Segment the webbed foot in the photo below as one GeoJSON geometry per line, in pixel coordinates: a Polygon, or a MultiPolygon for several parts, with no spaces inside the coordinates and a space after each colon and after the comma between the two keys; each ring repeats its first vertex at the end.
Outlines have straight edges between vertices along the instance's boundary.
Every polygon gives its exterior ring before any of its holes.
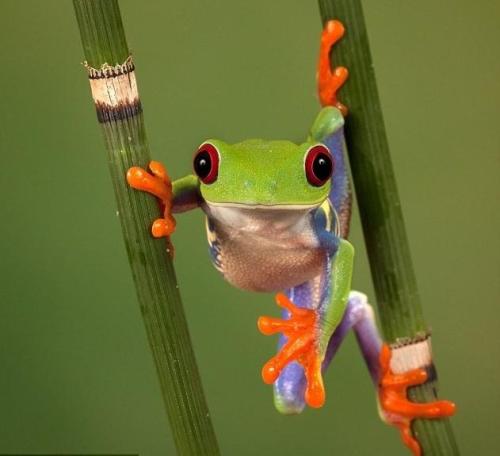
{"type": "Polygon", "coordinates": [[[318,91],[320,102],[322,106],[334,106],[338,108],[344,116],[347,114],[347,107],[337,100],[337,92],[347,79],[348,75],[348,70],[344,67],[336,67],[332,73],[330,58],[330,52],[334,44],[341,39],[344,34],[345,29],[340,21],[332,20],[326,23],[321,38],[320,53],[317,72],[318,91]]]}
{"type": "Polygon", "coordinates": [[[161,163],[152,160],[149,164],[149,168],[151,172],[147,171],[140,167],[133,167],[128,170],[127,175],[127,182],[132,188],[150,193],[159,199],[164,214],[163,218],[159,218],[154,221],[151,230],[153,236],[157,238],[170,236],[175,230],[175,220],[171,214],[172,204],[172,183],[164,167],[161,163]]]}
{"type": "Polygon", "coordinates": [[[380,354],[380,358],[381,378],[379,388],[379,398],[383,413],[383,418],[386,422],[399,428],[401,437],[405,445],[412,451],[415,456],[421,456],[421,449],[419,443],[412,435],[411,426],[412,420],[419,418],[440,418],[450,416],[454,414],[456,408],[453,402],[443,400],[426,403],[415,403],[410,401],[407,396],[407,389],[412,386],[423,384],[427,379],[427,374],[425,370],[421,369],[414,369],[401,374],[396,374],[392,372],[390,366],[391,354],[391,350],[388,345],[383,344],[380,354]]]}
{"type": "Polygon", "coordinates": [[[305,394],[305,400],[308,405],[315,408],[323,406],[325,399],[325,393],[321,371],[322,359],[319,355],[317,344],[317,324],[318,318],[317,311],[312,309],[299,308],[282,293],[277,293],[276,298],[276,303],[290,312],[290,316],[287,320],[265,316],[258,319],[258,329],[265,335],[270,335],[281,332],[287,337],[287,341],[278,354],[269,360],[263,367],[262,376],[265,383],[270,384],[275,382],[286,365],[293,361],[297,361],[303,366],[307,383],[305,394]]]}

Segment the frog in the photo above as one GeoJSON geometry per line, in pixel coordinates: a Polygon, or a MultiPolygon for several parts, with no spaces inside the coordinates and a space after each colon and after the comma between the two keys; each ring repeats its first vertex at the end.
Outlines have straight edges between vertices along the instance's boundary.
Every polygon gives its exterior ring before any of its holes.
{"type": "Polygon", "coordinates": [[[258,319],[258,329],[265,335],[280,334],[278,353],[264,364],[261,374],[264,382],[273,385],[275,407],[283,414],[298,414],[307,406],[317,408],[324,406],[326,397],[323,375],[349,330],[354,330],[371,377],[378,393],[379,408],[383,419],[399,428],[404,442],[416,455],[421,450],[411,431],[411,422],[416,418],[437,418],[454,414],[454,404],[448,401],[435,401],[424,404],[412,403],[407,396],[407,388],[426,382],[428,372],[422,367],[394,373],[391,364],[392,349],[382,342],[367,295],[350,290],[355,250],[348,239],[352,203],[344,125],[348,109],[338,100],[337,93],[348,77],[348,69],[341,67],[332,68],[330,55],[334,44],[343,36],[345,28],[338,20],[328,21],[322,33],[317,73],[319,97],[322,107],[304,141],[298,144],[285,140],[252,139],[230,144],[218,139],[204,140],[194,153],[193,164],[194,173],[172,182],[162,164],[153,160],[147,169],[132,166],[127,173],[127,182],[132,188],[150,193],[161,201],[163,216],[153,222],[151,230],[154,237],[169,239],[175,229],[175,214],[199,208],[204,212],[210,257],[214,266],[229,283],[243,290],[276,293],[276,304],[283,309],[281,318],[263,316],[258,319]]]}

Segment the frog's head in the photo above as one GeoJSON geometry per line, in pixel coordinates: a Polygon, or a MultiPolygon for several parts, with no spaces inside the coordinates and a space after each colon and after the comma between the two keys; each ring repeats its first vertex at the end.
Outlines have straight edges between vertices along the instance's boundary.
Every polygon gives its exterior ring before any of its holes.
{"type": "Polygon", "coordinates": [[[333,157],[325,145],[317,141],[309,142],[298,145],[288,141],[275,141],[249,140],[231,145],[218,140],[208,140],[200,146],[194,158],[194,169],[200,181],[200,188],[203,199],[208,203],[214,205],[271,208],[304,208],[318,206],[327,198],[330,190],[333,167],[333,157]]]}

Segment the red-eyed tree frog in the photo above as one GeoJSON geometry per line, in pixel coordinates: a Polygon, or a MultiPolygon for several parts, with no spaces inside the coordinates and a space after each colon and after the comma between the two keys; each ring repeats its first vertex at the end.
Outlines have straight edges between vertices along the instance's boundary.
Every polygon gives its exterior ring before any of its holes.
{"type": "Polygon", "coordinates": [[[378,389],[381,414],[385,420],[399,427],[405,442],[416,455],[421,450],[410,429],[411,420],[417,417],[439,417],[453,414],[454,406],[448,400],[416,405],[407,399],[406,389],[427,380],[426,364],[401,372],[394,372],[391,365],[391,350],[381,342],[366,295],[350,291],[354,249],[347,239],[351,209],[351,202],[343,127],[347,110],[336,98],[337,91],[347,78],[347,69],[340,67],[331,72],[329,55],[333,45],[345,32],[339,21],[329,21],[322,34],[318,74],[319,97],[323,106],[304,142],[298,145],[289,141],[252,139],[231,145],[216,139],[205,140],[194,155],[194,173],[171,183],[163,166],[157,162],[151,162],[149,171],[136,167],[129,169],[127,181],[134,188],[151,193],[160,199],[164,207],[164,217],[153,222],[152,233],[155,237],[169,236],[176,226],[172,214],[200,207],[205,213],[210,254],[214,265],[232,285],[250,291],[277,292],[276,301],[283,310],[283,318],[261,317],[258,322],[259,330],[266,335],[281,333],[279,352],[264,365],[262,375],[264,382],[274,385],[274,399],[277,409],[284,414],[300,413],[306,405],[320,408],[326,400],[322,376],[349,329],[354,329],[373,381],[378,389]]]}

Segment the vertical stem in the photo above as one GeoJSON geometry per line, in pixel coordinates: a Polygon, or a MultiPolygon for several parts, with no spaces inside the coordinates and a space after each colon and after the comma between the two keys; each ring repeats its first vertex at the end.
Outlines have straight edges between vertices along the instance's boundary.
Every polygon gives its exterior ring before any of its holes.
{"type": "MultiPolygon", "coordinates": [[[[346,66],[350,73],[347,83],[341,92],[341,100],[350,108],[345,130],[350,162],[377,301],[379,307],[382,327],[385,337],[391,343],[420,340],[428,336],[418,292],[395,179],[390,157],[389,149],[370,51],[366,27],[360,0],[318,0],[323,23],[335,18],[339,20],[346,26],[346,35],[335,47],[334,66],[346,66]]],[[[416,420],[413,429],[425,455],[458,455],[458,450],[448,419],[416,420]]],[[[411,389],[408,395],[417,402],[428,402],[436,399],[437,389],[437,377],[432,369],[428,383],[411,389]]]]}
{"type": "Polygon", "coordinates": [[[142,109],[137,89],[134,67],[127,45],[117,0],[73,0],[79,27],[98,119],[102,129],[108,154],[108,161],[115,193],[122,230],[146,330],[159,378],[162,393],[178,453],[184,455],[219,455],[218,447],[203,391],[192,347],[173,266],[164,239],[154,239],[149,232],[152,221],[160,216],[159,206],[152,196],[130,189],[125,180],[126,171],[133,165],[146,167],[151,159],[145,132],[142,109]]]}

